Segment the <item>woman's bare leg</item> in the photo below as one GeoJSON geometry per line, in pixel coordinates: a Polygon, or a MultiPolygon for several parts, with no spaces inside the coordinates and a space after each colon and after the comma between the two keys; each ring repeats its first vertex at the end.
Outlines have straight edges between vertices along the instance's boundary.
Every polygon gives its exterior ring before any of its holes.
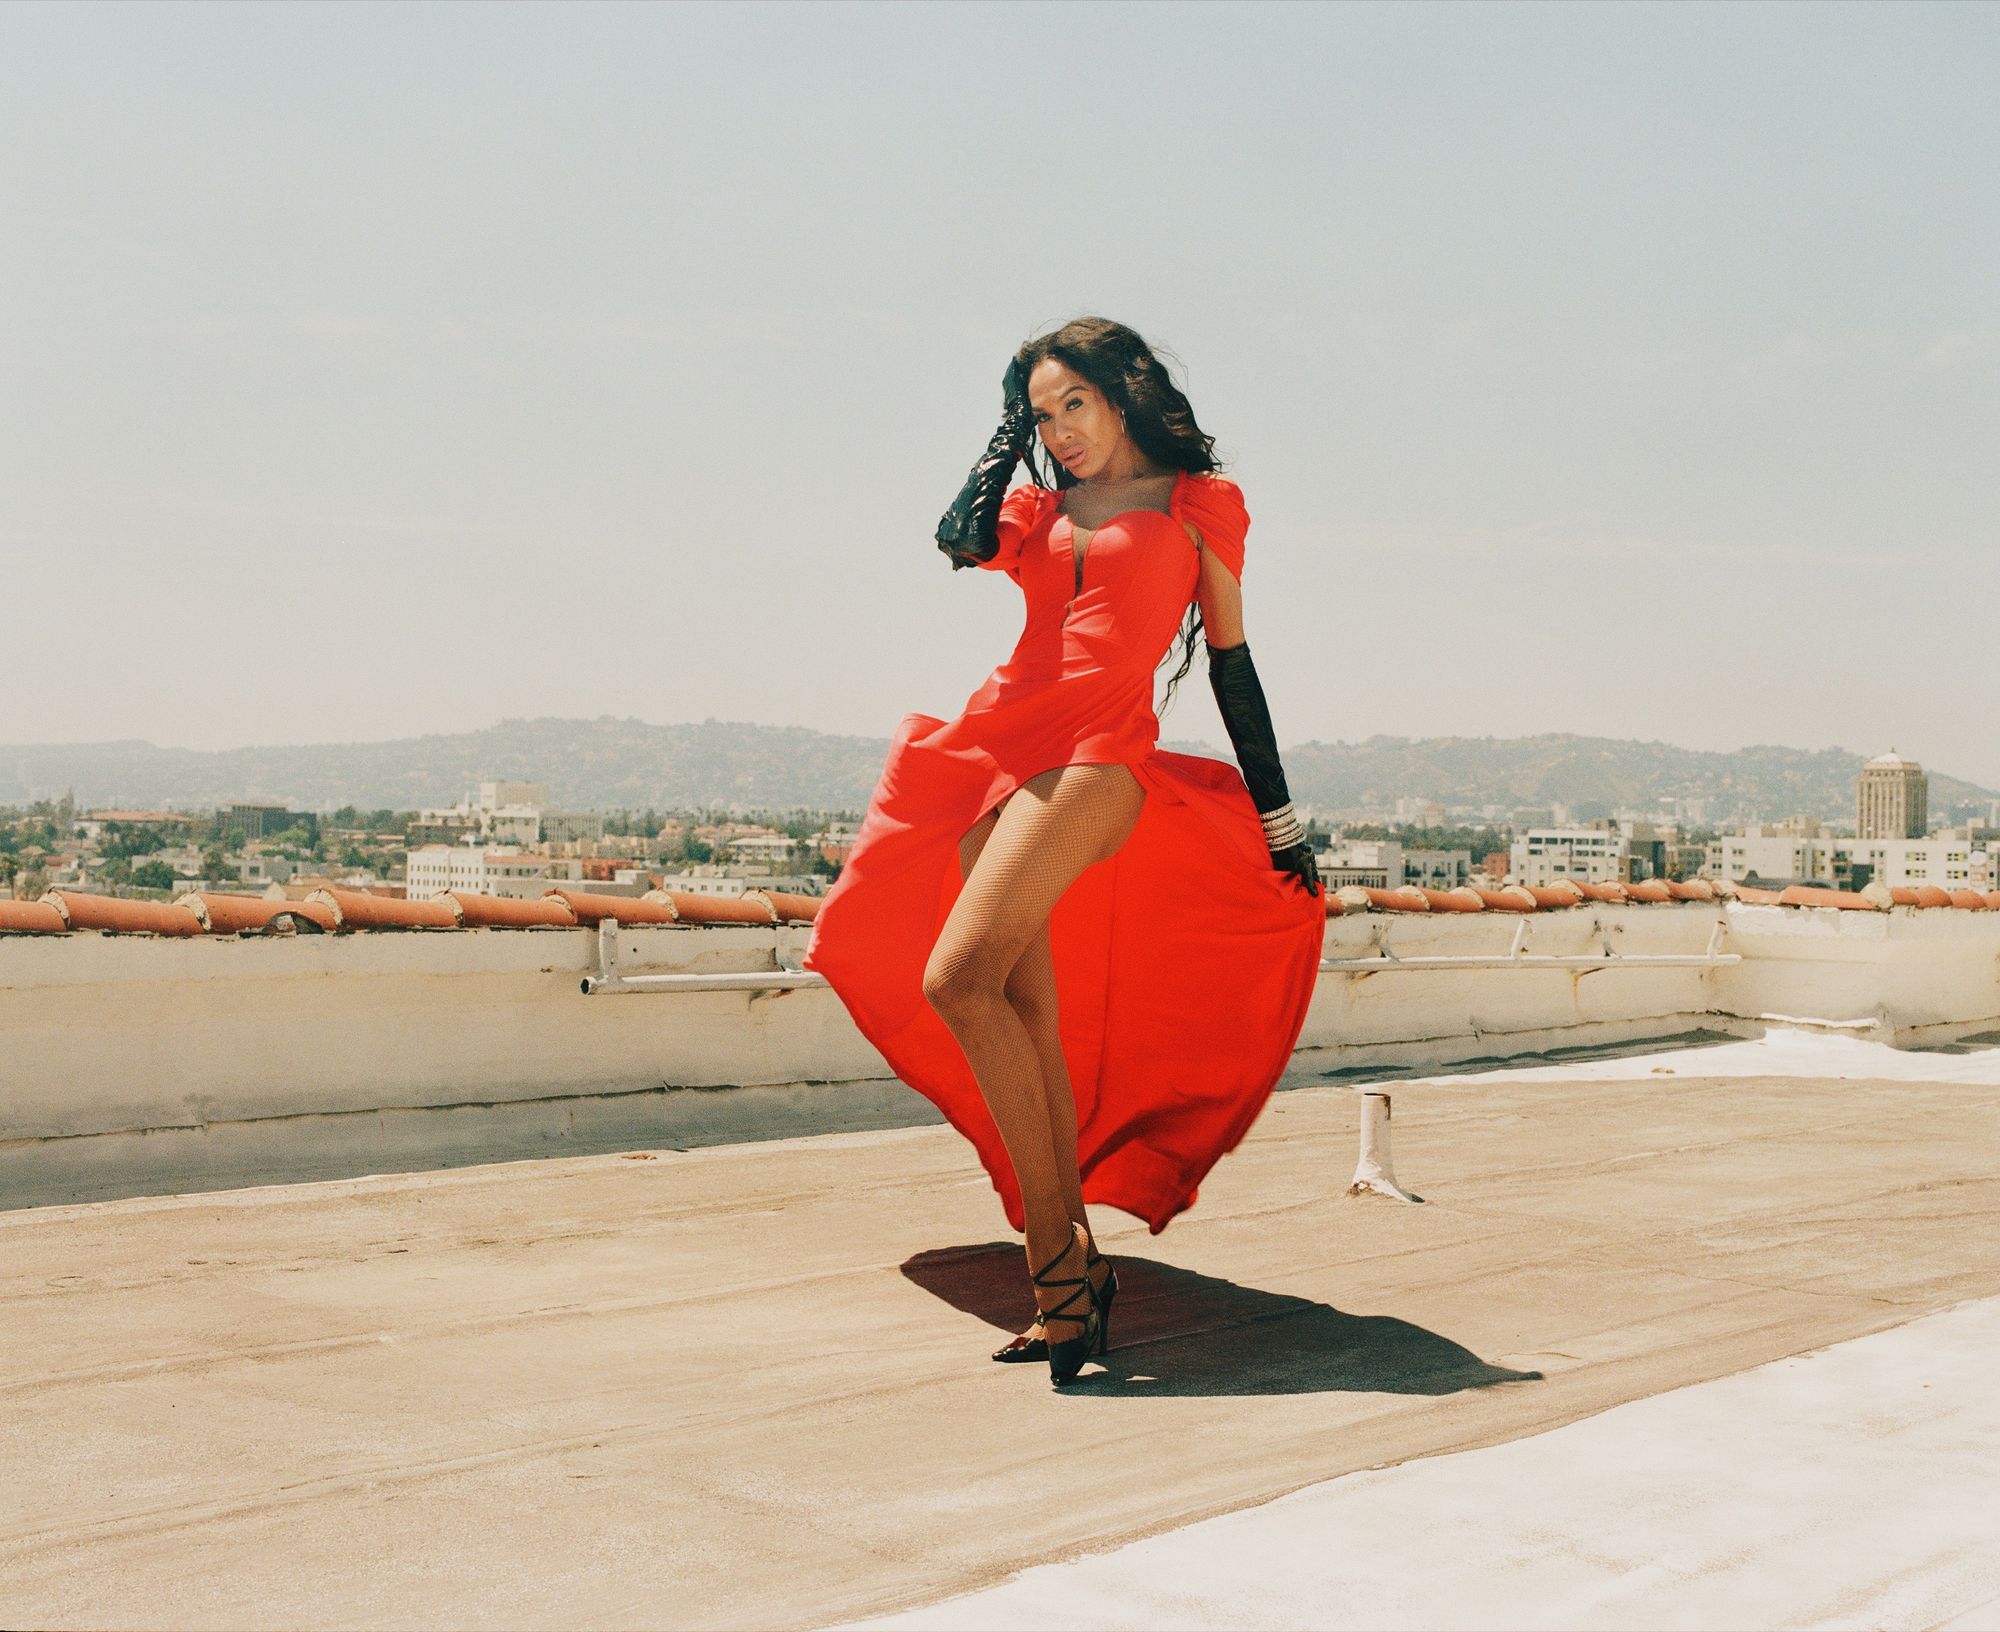
{"type": "MultiPolygon", "coordinates": [[[[1086,1229],[1094,1252],[1096,1245],[1081,1190],[1074,1091],[1060,1039],[1058,997],[1049,931],[1046,921],[1006,980],[1005,995],[1028,1030],[1040,1061],[1058,1182],[1068,1216],[1086,1229]]],[[[969,877],[997,819],[998,807],[976,822],[960,840],[961,877],[969,877]]],[[[1110,1267],[1101,1261],[1089,1272],[1100,1291],[1110,1276],[1110,1267]]],[[[1040,1336],[1038,1322],[1019,1335],[1024,1340],[1040,1336]]]]}
{"type": "MultiPolygon", "coordinates": [[[[1088,1228],[1076,1155],[1076,1115],[1074,1094],[1061,1044],[1058,1020],[1058,999],[1048,925],[1044,922],[1007,978],[1003,991],[1027,1028],[1042,1068],[1043,1087],[1049,1110],[1059,1184],[1069,1217],[1088,1228]]],[[[960,846],[961,877],[969,878],[997,821],[1000,806],[984,815],[962,838],[960,846]]]]}
{"type": "MultiPolygon", "coordinates": [[[[1122,764],[1054,768],[1029,780],[1004,804],[986,834],[924,972],[924,993],[962,1045],[1012,1161],[1022,1197],[1030,1262],[1039,1268],[1070,1242],[1072,1211],[1082,1212],[1080,1184],[1067,1185],[1061,1168],[1075,1166],[1074,1104],[1055,1033],[1052,1001],[1034,1033],[1008,993],[1009,977],[1045,932],[1054,905],[1085,868],[1114,854],[1137,823],[1145,790],[1122,764]],[[1045,1052],[1056,1056],[1066,1113],[1056,1109],[1045,1052]],[[1059,1121],[1066,1160],[1057,1159],[1059,1121]]],[[[1035,963],[1016,987],[1033,1002],[1042,973],[1052,991],[1053,971],[1035,963]]],[[[978,833],[977,824],[961,849],[962,857],[978,833]]]]}

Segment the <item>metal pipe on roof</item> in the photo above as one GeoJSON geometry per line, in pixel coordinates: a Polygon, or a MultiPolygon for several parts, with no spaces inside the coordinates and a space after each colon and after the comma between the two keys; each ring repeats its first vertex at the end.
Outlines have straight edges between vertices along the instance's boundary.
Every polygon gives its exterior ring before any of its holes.
{"type": "MultiPolygon", "coordinates": [[[[734,990],[756,991],[797,988],[827,984],[824,976],[789,963],[778,970],[729,973],[624,976],[618,973],[618,919],[607,917],[598,924],[598,972],[584,977],[580,988],[584,995],[612,995],[641,993],[734,990]]],[[[775,955],[784,960],[782,950],[775,955]]]]}
{"type": "Polygon", "coordinates": [[[1320,972],[1500,968],[1570,968],[1597,969],[1630,966],[1659,967],[1715,967],[1742,962],[1741,953],[1695,954],[1611,954],[1550,955],[1546,954],[1443,955],[1402,957],[1391,955],[1351,959],[1321,959],[1320,972]]]}

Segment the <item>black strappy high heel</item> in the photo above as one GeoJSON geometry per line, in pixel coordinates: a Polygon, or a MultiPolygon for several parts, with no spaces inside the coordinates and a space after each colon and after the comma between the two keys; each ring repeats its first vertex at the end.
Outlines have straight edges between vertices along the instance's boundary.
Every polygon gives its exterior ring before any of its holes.
{"type": "MultiPolygon", "coordinates": [[[[1078,1245],[1077,1226],[1072,1224],[1071,1241],[1057,1257],[1031,1276],[1034,1285],[1044,1289],[1075,1288],[1054,1308],[1040,1311],[1046,1333],[1048,1320],[1059,1319],[1082,1324],[1082,1333],[1070,1340],[1045,1340],[1052,1385],[1059,1388],[1074,1379],[1101,1341],[1103,1330],[1100,1303],[1087,1271],[1081,1278],[1050,1280],[1047,1275],[1078,1245]],[[1065,1313],[1079,1296],[1086,1300],[1086,1312],[1078,1316],[1065,1313]]],[[[1084,1239],[1087,1255],[1088,1235],[1084,1239]]]]}
{"type": "MultiPolygon", "coordinates": [[[[1046,1337],[1018,1334],[991,1355],[992,1360],[1003,1363],[1039,1362],[1047,1359],[1046,1337]]],[[[1104,1284],[1097,1292],[1100,1316],[1099,1340],[1096,1352],[1101,1355],[1108,1351],[1108,1320],[1118,1289],[1115,1266],[1110,1268],[1104,1284]]],[[[1100,1263],[1110,1263],[1104,1255],[1096,1253],[1093,1242],[1086,1259],[1086,1273],[1100,1263]]],[[[1041,1316],[1038,1310],[1035,1325],[1042,1326],[1041,1316]]]]}

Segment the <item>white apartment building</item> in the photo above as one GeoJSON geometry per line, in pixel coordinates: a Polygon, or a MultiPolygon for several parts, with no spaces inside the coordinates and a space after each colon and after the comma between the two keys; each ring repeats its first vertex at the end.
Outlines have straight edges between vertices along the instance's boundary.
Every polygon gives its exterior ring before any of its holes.
{"type": "Polygon", "coordinates": [[[1742,832],[1722,835],[1708,843],[1704,872],[1711,878],[1739,881],[1749,878],[1779,880],[1808,879],[1835,880],[1835,840],[1825,836],[1808,836],[1752,825],[1742,832]]]}
{"type": "Polygon", "coordinates": [[[491,810],[512,806],[530,806],[540,808],[548,803],[546,785],[539,782],[495,780],[479,783],[478,808],[491,810]]]}
{"type": "Polygon", "coordinates": [[[1315,859],[1322,882],[1329,889],[1352,885],[1385,889],[1401,887],[1404,882],[1404,851],[1400,842],[1385,840],[1335,839],[1315,859]]]}
{"type": "Polygon", "coordinates": [[[538,782],[493,780],[480,782],[477,801],[464,801],[453,807],[423,809],[416,813],[417,826],[454,832],[470,830],[486,843],[502,846],[535,846],[551,840],[558,843],[602,840],[605,820],[600,813],[559,811],[547,807],[546,785],[538,782]]]}
{"type": "Polygon", "coordinates": [[[663,877],[661,887],[668,891],[728,898],[740,897],[750,888],[763,886],[770,881],[762,877],[754,879],[724,873],[720,870],[705,870],[713,864],[701,864],[702,870],[669,874],[663,877]]]}
{"type": "Polygon", "coordinates": [[[427,899],[455,891],[517,899],[538,899],[549,887],[546,858],[511,849],[492,851],[470,846],[432,845],[406,851],[406,894],[410,900],[427,899]]]}
{"type": "Polygon", "coordinates": [[[1593,882],[1622,882],[1626,876],[1627,841],[1624,834],[1613,828],[1579,827],[1531,828],[1515,840],[1510,850],[1510,881],[1524,885],[1547,885],[1564,878],[1593,882]]]}
{"type": "Polygon", "coordinates": [[[1926,838],[1801,837],[1752,826],[1741,833],[1726,834],[1709,843],[1705,870],[1710,877],[1731,880],[1813,879],[1852,888],[1857,877],[1892,887],[1932,884],[1948,889],[1992,889],[2000,859],[1961,831],[1949,831],[1926,838]]]}
{"type": "Polygon", "coordinates": [[[1948,889],[1995,887],[1977,880],[1991,877],[1994,860],[1986,846],[1976,847],[1964,832],[1947,832],[1920,839],[1875,838],[1835,839],[1835,877],[1851,879],[1857,866],[1869,868],[1869,880],[1893,887],[1932,884],[1948,889]]]}
{"type": "Polygon", "coordinates": [[[1440,850],[1408,849],[1403,852],[1403,880],[1407,883],[1433,889],[1451,889],[1468,883],[1472,869],[1472,858],[1470,850],[1440,850]]]}
{"type": "Polygon", "coordinates": [[[793,862],[799,842],[781,834],[745,834],[726,841],[723,848],[729,856],[744,864],[772,866],[788,866],[793,862]]]}

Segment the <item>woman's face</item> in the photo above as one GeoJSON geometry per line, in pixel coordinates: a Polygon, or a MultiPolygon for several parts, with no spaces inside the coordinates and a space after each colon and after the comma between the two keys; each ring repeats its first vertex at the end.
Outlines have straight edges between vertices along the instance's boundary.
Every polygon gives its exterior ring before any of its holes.
{"type": "Polygon", "coordinates": [[[1127,437],[1122,419],[1101,392],[1056,357],[1045,357],[1034,369],[1028,381],[1028,393],[1041,439],[1049,454],[1079,480],[1099,474],[1127,437]]]}

